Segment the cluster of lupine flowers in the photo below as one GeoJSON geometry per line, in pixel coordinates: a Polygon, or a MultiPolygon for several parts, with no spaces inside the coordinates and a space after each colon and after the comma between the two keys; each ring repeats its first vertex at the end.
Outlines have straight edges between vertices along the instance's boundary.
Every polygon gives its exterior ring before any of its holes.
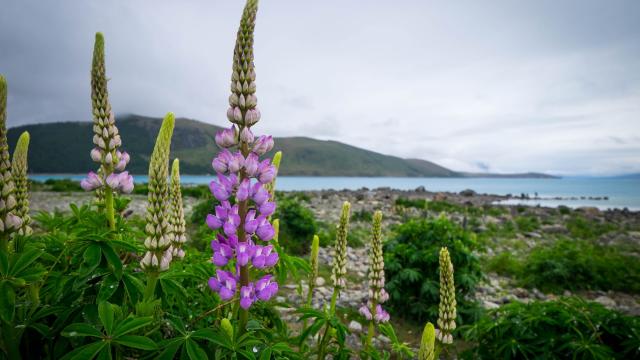
{"type": "Polygon", "coordinates": [[[457,305],[455,296],[454,275],[453,273],[454,269],[447,247],[442,247],[439,255],[440,277],[440,292],[439,317],[437,321],[438,327],[436,334],[438,340],[444,344],[449,344],[453,343],[453,338],[451,333],[456,327],[455,319],[457,314],[456,307],[457,305]]]}
{"type": "Polygon", "coordinates": [[[369,270],[368,274],[369,288],[369,298],[366,304],[360,307],[359,312],[368,320],[373,320],[378,323],[388,322],[390,318],[388,312],[384,310],[381,304],[385,302],[389,299],[389,294],[384,290],[385,280],[381,222],[382,224],[382,211],[375,211],[373,218],[373,224],[369,262],[369,270]]]}
{"type": "Polygon", "coordinates": [[[240,306],[246,310],[257,300],[267,301],[278,291],[278,284],[273,280],[271,275],[265,275],[254,283],[240,276],[243,271],[247,272],[250,265],[260,270],[274,266],[278,260],[278,254],[268,242],[274,238],[275,230],[270,221],[270,216],[274,213],[276,206],[268,187],[274,181],[278,168],[267,158],[261,161],[259,157],[273,149],[273,137],[264,135],[256,138],[250,128],[260,120],[260,112],[257,106],[256,88],[255,81],[256,77],[253,60],[253,33],[257,8],[257,1],[249,0],[244,10],[236,41],[231,82],[230,106],[227,112],[228,119],[232,124],[230,128],[222,130],[216,134],[215,141],[222,149],[212,162],[212,166],[218,178],[210,183],[211,194],[221,203],[215,209],[215,213],[207,216],[206,223],[210,229],[219,232],[211,244],[213,252],[212,262],[220,268],[234,262],[235,271],[216,269],[216,276],[209,279],[209,286],[224,300],[233,299],[240,285],[240,306]]]}
{"type": "Polygon", "coordinates": [[[113,191],[119,191],[123,193],[130,193],[133,189],[133,178],[125,169],[130,160],[129,153],[118,150],[122,144],[118,129],[115,124],[115,118],[109,102],[107,84],[104,55],[104,39],[102,33],[97,33],[95,41],[91,75],[93,119],[93,142],[95,146],[90,152],[91,159],[100,165],[98,172],[89,172],[86,178],[81,181],[81,186],[86,192],[107,187],[113,191]]]}

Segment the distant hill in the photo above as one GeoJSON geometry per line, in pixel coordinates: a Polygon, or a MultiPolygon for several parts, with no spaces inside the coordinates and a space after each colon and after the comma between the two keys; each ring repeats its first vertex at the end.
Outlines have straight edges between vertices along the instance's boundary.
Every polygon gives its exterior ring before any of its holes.
{"type": "MultiPolygon", "coordinates": [[[[387,176],[410,177],[458,177],[471,175],[453,171],[428,161],[416,159],[406,159],[377,153],[334,141],[323,141],[305,137],[286,137],[274,139],[276,144],[274,151],[283,150],[283,160],[280,175],[314,176],[387,176]]],[[[88,122],[62,122],[26,125],[8,129],[8,140],[12,150],[19,135],[25,130],[30,132],[29,168],[31,173],[83,173],[95,167],[89,156],[89,152],[92,147],[92,124],[88,122]]],[[[218,150],[213,137],[220,127],[190,119],[178,118],[176,122],[172,143],[172,157],[178,157],[181,161],[181,171],[185,174],[212,174],[211,161],[218,150]]],[[[160,124],[161,119],[134,115],[117,116],[117,124],[121,134],[125,150],[131,155],[131,161],[128,167],[129,171],[136,174],[146,174],[148,170],[148,162],[160,124]]]]}

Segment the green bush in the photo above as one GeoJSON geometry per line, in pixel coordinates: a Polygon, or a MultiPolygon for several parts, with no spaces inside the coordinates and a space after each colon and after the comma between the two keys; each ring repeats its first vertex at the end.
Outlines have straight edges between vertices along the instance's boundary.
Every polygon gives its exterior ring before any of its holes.
{"type": "Polygon", "coordinates": [[[461,331],[473,347],[463,354],[464,359],[638,359],[640,355],[640,318],[625,316],[617,312],[609,310],[599,304],[585,301],[575,297],[571,297],[547,302],[533,302],[529,304],[514,302],[491,311],[472,325],[463,327],[461,331]]]}
{"type": "Polygon", "coordinates": [[[566,226],[573,238],[588,239],[595,239],[606,233],[616,229],[616,226],[610,223],[601,223],[597,221],[587,219],[577,214],[567,221],[566,226]]]}
{"type": "Polygon", "coordinates": [[[426,209],[427,205],[427,201],[424,199],[412,199],[404,198],[400,197],[395,200],[395,205],[404,207],[409,208],[426,209]]]}
{"type": "Polygon", "coordinates": [[[636,293],[640,293],[640,262],[636,257],[623,254],[617,247],[596,245],[586,241],[573,239],[559,239],[552,244],[539,246],[533,249],[524,262],[521,280],[524,286],[536,287],[542,290],[559,292],[565,289],[577,290],[584,289],[617,290],[636,293]]]}
{"type": "Polygon", "coordinates": [[[518,229],[522,232],[531,232],[536,230],[539,229],[540,225],[538,218],[531,216],[519,216],[515,218],[515,222],[517,226],[518,229]]]}
{"type": "Polygon", "coordinates": [[[274,218],[279,219],[280,223],[279,242],[286,250],[288,253],[297,255],[306,254],[309,250],[313,235],[317,234],[318,228],[313,213],[306,207],[295,197],[283,197],[278,200],[277,209],[274,218]]]}
{"type": "Polygon", "coordinates": [[[515,256],[509,252],[503,252],[499,254],[492,257],[486,261],[486,270],[490,272],[494,272],[500,275],[505,276],[519,276],[522,272],[522,262],[515,256]]]}
{"type": "Polygon", "coordinates": [[[394,313],[416,322],[433,321],[437,318],[439,297],[439,249],[444,246],[448,247],[454,268],[456,292],[459,309],[463,319],[468,318],[476,307],[465,298],[472,293],[477,283],[482,277],[479,260],[472,252],[478,248],[474,234],[465,231],[458,225],[443,217],[435,219],[414,219],[395,228],[396,235],[385,246],[385,254],[387,289],[390,295],[389,305],[394,313]]]}

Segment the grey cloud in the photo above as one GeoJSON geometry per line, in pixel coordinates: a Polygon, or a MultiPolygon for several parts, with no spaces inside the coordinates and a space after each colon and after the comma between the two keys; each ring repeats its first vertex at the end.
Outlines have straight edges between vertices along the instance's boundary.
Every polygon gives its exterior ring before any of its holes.
{"type": "MultiPolygon", "coordinates": [[[[640,133],[640,2],[632,0],[445,1],[403,0],[389,2],[262,0],[256,31],[256,59],[259,104],[264,118],[256,129],[282,136],[299,135],[333,139],[380,152],[406,157],[420,157],[459,170],[477,171],[479,163],[491,164],[491,171],[555,171],[568,174],[599,174],[640,171],[640,138],[629,135],[640,133]]],[[[9,126],[37,122],[90,120],[89,73],[94,32],[105,32],[110,93],[115,112],[159,116],[168,111],[216,124],[225,123],[232,48],[243,1],[154,1],[150,0],[101,2],[75,1],[0,0],[0,72],[9,79],[9,126]]]]}

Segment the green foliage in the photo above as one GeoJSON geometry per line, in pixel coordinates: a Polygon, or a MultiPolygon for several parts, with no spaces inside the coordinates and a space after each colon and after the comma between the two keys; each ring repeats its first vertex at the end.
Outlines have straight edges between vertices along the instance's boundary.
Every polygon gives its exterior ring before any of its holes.
{"type": "Polygon", "coordinates": [[[529,304],[514,302],[492,311],[474,324],[460,330],[473,347],[464,353],[463,358],[472,359],[632,359],[640,358],[640,318],[625,316],[617,312],[608,310],[599,304],[588,302],[575,297],[571,297],[547,302],[533,302],[529,304]]]}
{"type": "Polygon", "coordinates": [[[411,199],[400,197],[395,200],[395,205],[404,207],[409,208],[426,209],[427,205],[427,203],[426,199],[411,199]]]}
{"type": "Polygon", "coordinates": [[[601,223],[596,220],[591,220],[579,215],[574,215],[567,221],[566,226],[572,237],[579,239],[595,239],[608,232],[615,230],[616,226],[610,223],[601,223]]]}
{"type": "Polygon", "coordinates": [[[279,244],[289,253],[298,255],[308,253],[313,236],[317,233],[318,229],[313,213],[296,198],[283,197],[278,200],[278,206],[274,217],[280,220],[279,244]]]}
{"type": "Polygon", "coordinates": [[[560,239],[549,245],[541,245],[533,249],[524,261],[521,272],[517,273],[525,286],[537,287],[542,290],[560,292],[564,289],[578,290],[584,289],[616,290],[636,293],[640,293],[640,263],[635,256],[624,254],[614,246],[595,245],[587,241],[576,239],[560,239]]]}
{"type": "Polygon", "coordinates": [[[489,272],[494,272],[500,275],[507,276],[520,275],[522,272],[522,264],[521,260],[510,252],[506,251],[494,256],[487,260],[485,265],[485,269],[489,272]]]}
{"type": "Polygon", "coordinates": [[[78,192],[83,191],[79,184],[79,182],[68,179],[60,179],[56,180],[52,179],[47,179],[43,184],[48,186],[47,190],[57,192],[78,192]]]}
{"type": "Polygon", "coordinates": [[[466,296],[472,293],[477,283],[482,277],[479,260],[472,252],[477,249],[476,237],[444,217],[433,219],[414,219],[397,227],[395,236],[385,245],[385,265],[387,280],[387,290],[390,295],[389,305],[394,313],[417,322],[423,322],[429,319],[436,319],[438,315],[439,289],[439,252],[441,247],[449,247],[454,268],[454,278],[459,309],[464,323],[476,308],[473,303],[466,300],[466,296]]]}
{"type": "Polygon", "coordinates": [[[519,216],[515,218],[515,222],[519,231],[524,232],[531,232],[537,230],[540,226],[539,222],[537,217],[532,216],[519,216]]]}

